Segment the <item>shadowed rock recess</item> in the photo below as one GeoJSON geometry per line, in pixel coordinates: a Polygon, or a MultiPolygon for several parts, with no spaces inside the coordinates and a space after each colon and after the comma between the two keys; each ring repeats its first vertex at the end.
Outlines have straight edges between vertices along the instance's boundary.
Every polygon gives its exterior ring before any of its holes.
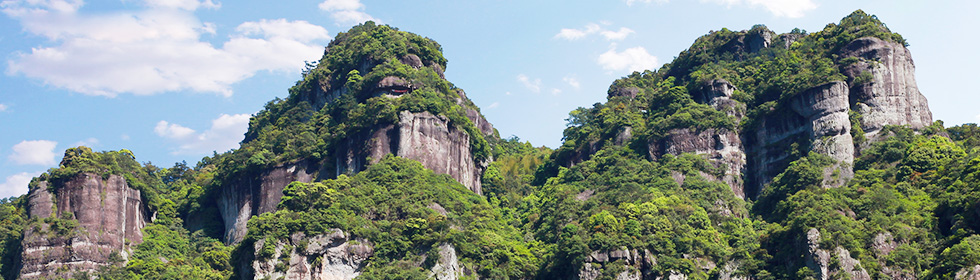
{"type": "Polygon", "coordinates": [[[725,29],[708,32],[661,69],[635,72],[610,84],[605,102],[571,111],[560,148],[534,147],[516,137],[503,140],[463,91],[444,78],[447,65],[440,45],[431,39],[368,21],[334,37],[319,60],[308,64],[286,98],[271,101],[252,117],[239,149],[202,158],[194,167],[182,162],[168,168],[138,163],[130,150],[95,152],[86,147],[68,148],[60,165],[32,180],[27,196],[0,200],[0,275],[7,279],[609,279],[821,279],[980,279],[980,129],[974,123],[948,128],[933,119],[926,99],[916,86],[913,62],[905,39],[876,18],[859,10],[813,33],[797,29],[780,35],[759,24],[741,32],[725,29]]]}

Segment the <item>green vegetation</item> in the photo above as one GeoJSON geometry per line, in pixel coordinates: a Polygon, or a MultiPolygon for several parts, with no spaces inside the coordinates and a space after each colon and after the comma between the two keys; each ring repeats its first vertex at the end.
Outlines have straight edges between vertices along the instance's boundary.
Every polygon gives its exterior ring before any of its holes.
{"type": "MultiPolygon", "coordinates": [[[[889,279],[901,274],[923,279],[949,279],[962,269],[980,265],[980,132],[975,123],[946,128],[939,122],[917,131],[904,126],[885,126],[872,141],[865,139],[859,112],[849,112],[856,153],[853,178],[841,187],[828,188],[823,184],[835,162],[828,156],[810,151],[805,139],[786,144],[788,157],[759,195],[741,199],[720,179],[729,168],[707,155],[658,151],[657,144],[681,131],[712,134],[756,132],[763,119],[786,117],[789,99],[804,90],[830,81],[846,81],[841,69],[862,59],[837,57],[840,49],[856,38],[871,36],[908,45],[873,16],[858,11],[814,34],[799,30],[777,36],[760,24],[745,32],[723,29],[701,37],[671,63],[656,71],[636,72],[611,84],[609,101],[571,111],[561,148],[537,148],[517,138],[485,137],[467,117],[467,110],[479,111],[456,87],[440,77],[447,63],[435,41],[369,21],[335,37],[321,61],[307,63],[303,79],[290,89],[288,98],[271,101],[252,118],[240,149],[204,158],[193,167],[181,162],[167,169],[137,162],[130,151],[94,152],[84,147],[69,149],[60,165],[31,182],[34,191],[46,180],[50,192],[79,175],[122,176],[130,187],[140,190],[153,221],[143,228],[143,242],[133,247],[126,261],[118,254],[112,257],[113,264],[93,273],[76,273],[79,279],[231,279],[248,274],[253,260],[272,261],[277,272],[287,271],[290,256],[276,251],[309,248],[311,240],[293,240],[299,232],[310,238],[342,230],[350,243],[372,248],[360,279],[428,279],[443,244],[453,245],[466,278],[501,279],[575,279],[584,269],[599,273],[600,279],[615,279],[625,272],[654,278],[683,273],[690,279],[718,279],[725,275],[751,275],[758,279],[810,279],[818,271],[806,265],[808,231],[820,231],[819,250],[846,250],[873,279],[889,279]],[[284,164],[305,161],[319,164],[322,170],[336,170],[334,158],[349,139],[368,140],[373,129],[397,122],[402,111],[431,113],[449,118],[451,126],[470,134],[470,147],[478,164],[492,158],[481,179],[485,196],[476,195],[449,176],[436,174],[415,161],[388,155],[356,174],[327,174],[310,183],[293,182],[284,188],[276,210],[250,218],[244,242],[226,246],[217,197],[224,186],[284,164]],[[729,103],[716,108],[705,103],[705,83],[723,78],[736,86],[729,103]],[[411,85],[396,99],[376,88],[385,77],[397,77],[411,85]],[[753,39],[764,35],[774,38],[770,48],[753,49],[753,39]]],[[[24,229],[45,228],[48,235],[66,237],[79,233],[79,224],[69,212],[29,219],[25,213],[27,196],[0,200],[0,274],[8,280],[16,277],[24,229]]],[[[829,265],[834,271],[844,260],[834,252],[829,265]]],[[[309,256],[309,265],[323,264],[323,256],[309,256]]],[[[865,82],[869,77],[863,74],[849,84],[865,82]]]]}
{"type": "MultiPolygon", "coordinates": [[[[349,235],[350,239],[363,238],[373,244],[374,254],[362,277],[369,279],[391,279],[390,273],[403,273],[417,270],[411,263],[416,263],[427,255],[429,260],[438,259],[438,255],[430,255],[431,250],[444,243],[452,244],[456,248],[462,265],[478,273],[481,278],[527,278],[534,274],[540,263],[535,247],[536,242],[524,243],[520,230],[502,222],[501,213],[482,197],[470,191],[447,175],[437,175],[417,162],[389,155],[376,164],[352,177],[344,176],[334,179],[309,184],[294,182],[283,190],[283,198],[278,211],[261,215],[249,220],[249,232],[244,245],[263,239],[271,251],[273,242],[289,243],[289,236],[297,232],[313,235],[323,234],[333,229],[340,229],[349,235]]],[[[427,279],[427,275],[419,272],[401,275],[413,279],[427,279]]],[[[259,255],[272,256],[264,248],[259,255]]]]}

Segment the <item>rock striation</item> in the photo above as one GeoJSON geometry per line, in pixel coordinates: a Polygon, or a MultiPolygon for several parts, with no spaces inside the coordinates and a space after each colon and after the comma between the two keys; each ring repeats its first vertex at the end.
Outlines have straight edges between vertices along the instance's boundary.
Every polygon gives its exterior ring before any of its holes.
{"type": "MultiPolygon", "coordinates": [[[[746,163],[746,157],[740,136],[738,131],[724,128],[712,128],[701,130],[686,128],[668,130],[667,135],[661,139],[648,143],[648,150],[652,159],[658,158],[666,154],[677,155],[684,153],[692,153],[705,155],[709,161],[717,167],[724,167],[724,174],[719,178],[709,174],[701,174],[706,178],[723,182],[730,186],[737,197],[744,198],[744,186],[741,174],[743,173],[746,163]]],[[[726,80],[718,79],[707,82],[700,91],[694,93],[695,101],[706,104],[739,120],[744,116],[745,106],[731,98],[736,88],[726,80]]]]}
{"type": "Polygon", "coordinates": [[[244,238],[247,231],[247,221],[251,216],[274,211],[282,198],[282,190],[290,183],[295,181],[304,182],[310,182],[315,178],[316,170],[314,165],[305,161],[298,162],[281,165],[258,173],[248,174],[227,185],[221,189],[216,202],[223,221],[225,230],[224,237],[226,243],[238,243],[244,238]]]}
{"type": "Polygon", "coordinates": [[[899,43],[887,41],[872,37],[863,37],[853,41],[841,49],[840,54],[841,58],[856,58],[857,62],[844,66],[843,72],[852,82],[850,93],[852,107],[861,114],[861,126],[868,138],[873,138],[884,125],[908,125],[914,129],[919,129],[932,124],[932,115],[926,99],[918,90],[914,75],[915,67],[909,50],[899,43]]]}
{"type": "Polygon", "coordinates": [[[131,250],[143,241],[142,229],[150,220],[139,190],[131,189],[123,176],[110,175],[106,178],[92,173],[81,173],[55,187],[53,182],[42,181],[28,193],[28,210],[29,217],[41,221],[26,229],[22,243],[22,267],[20,271],[20,279],[39,279],[70,278],[77,272],[91,272],[101,267],[126,259],[131,250]],[[57,221],[48,222],[47,220],[66,218],[77,222],[77,226],[63,226],[72,222],[61,221],[62,225],[53,226],[57,221]]]}

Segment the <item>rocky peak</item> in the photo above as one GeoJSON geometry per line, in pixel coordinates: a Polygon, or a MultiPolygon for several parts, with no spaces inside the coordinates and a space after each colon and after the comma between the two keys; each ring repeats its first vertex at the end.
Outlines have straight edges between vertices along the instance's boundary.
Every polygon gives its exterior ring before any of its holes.
{"type": "Polygon", "coordinates": [[[915,129],[920,129],[932,124],[932,115],[926,99],[918,90],[915,79],[915,67],[909,50],[902,44],[873,37],[864,37],[855,40],[843,47],[840,52],[841,58],[850,58],[852,62],[843,68],[843,72],[851,82],[851,106],[861,114],[861,126],[868,138],[873,138],[884,125],[908,125],[915,129]]]}
{"type": "Polygon", "coordinates": [[[92,272],[103,266],[112,264],[116,261],[124,260],[134,247],[142,242],[142,229],[150,220],[140,191],[129,187],[124,177],[117,175],[109,175],[105,177],[91,173],[81,173],[53,187],[54,182],[42,181],[28,193],[28,211],[30,218],[41,220],[40,226],[28,227],[24,234],[22,258],[23,265],[20,272],[20,279],[48,279],[61,277],[68,278],[78,272],[92,272]],[[47,222],[51,219],[68,220],[69,227],[54,227],[47,222]]]}

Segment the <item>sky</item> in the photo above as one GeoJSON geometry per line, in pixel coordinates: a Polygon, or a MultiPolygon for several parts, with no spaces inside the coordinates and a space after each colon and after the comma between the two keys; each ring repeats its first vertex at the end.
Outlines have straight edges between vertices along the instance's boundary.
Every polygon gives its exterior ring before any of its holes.
{"type": "Polygon", "coordinates": [[[780,34],[797,28],[815,32],[858,9],[873,14],[907,39],[915,62],[918,87],[928,100],[934,117],[949,126],[980,121],[980,90],[970,86],[980,55],[974,51],[980,40],[969,31],[980,27],[980,1],[864,0],[720,0],[476,1],[434,0],[425,1],[315,0],[280,1],[160,0],[87,1],[77,0],[0,0],[0,198],[25,194],[30,179],[58,165],[66,148],[83,145],[98,150],[131,149],[139,161],[167,168],[180,161],[193,165],[206,155],[237,148],[247,128],[248,119],[272,99],[287,97],[287,89],[299,80],[306,61],[319,60],[329,39],[368,19],[434,39],[442,45],[448,64],[445,77],[468,94],[503,137],[516,136],[537,146],[559,147],[569,110],[605,101],[607,87],[615,80],[634,71],[660,68],[705,33],[723,28],[742,31],[760,23],[780,34]]]}

